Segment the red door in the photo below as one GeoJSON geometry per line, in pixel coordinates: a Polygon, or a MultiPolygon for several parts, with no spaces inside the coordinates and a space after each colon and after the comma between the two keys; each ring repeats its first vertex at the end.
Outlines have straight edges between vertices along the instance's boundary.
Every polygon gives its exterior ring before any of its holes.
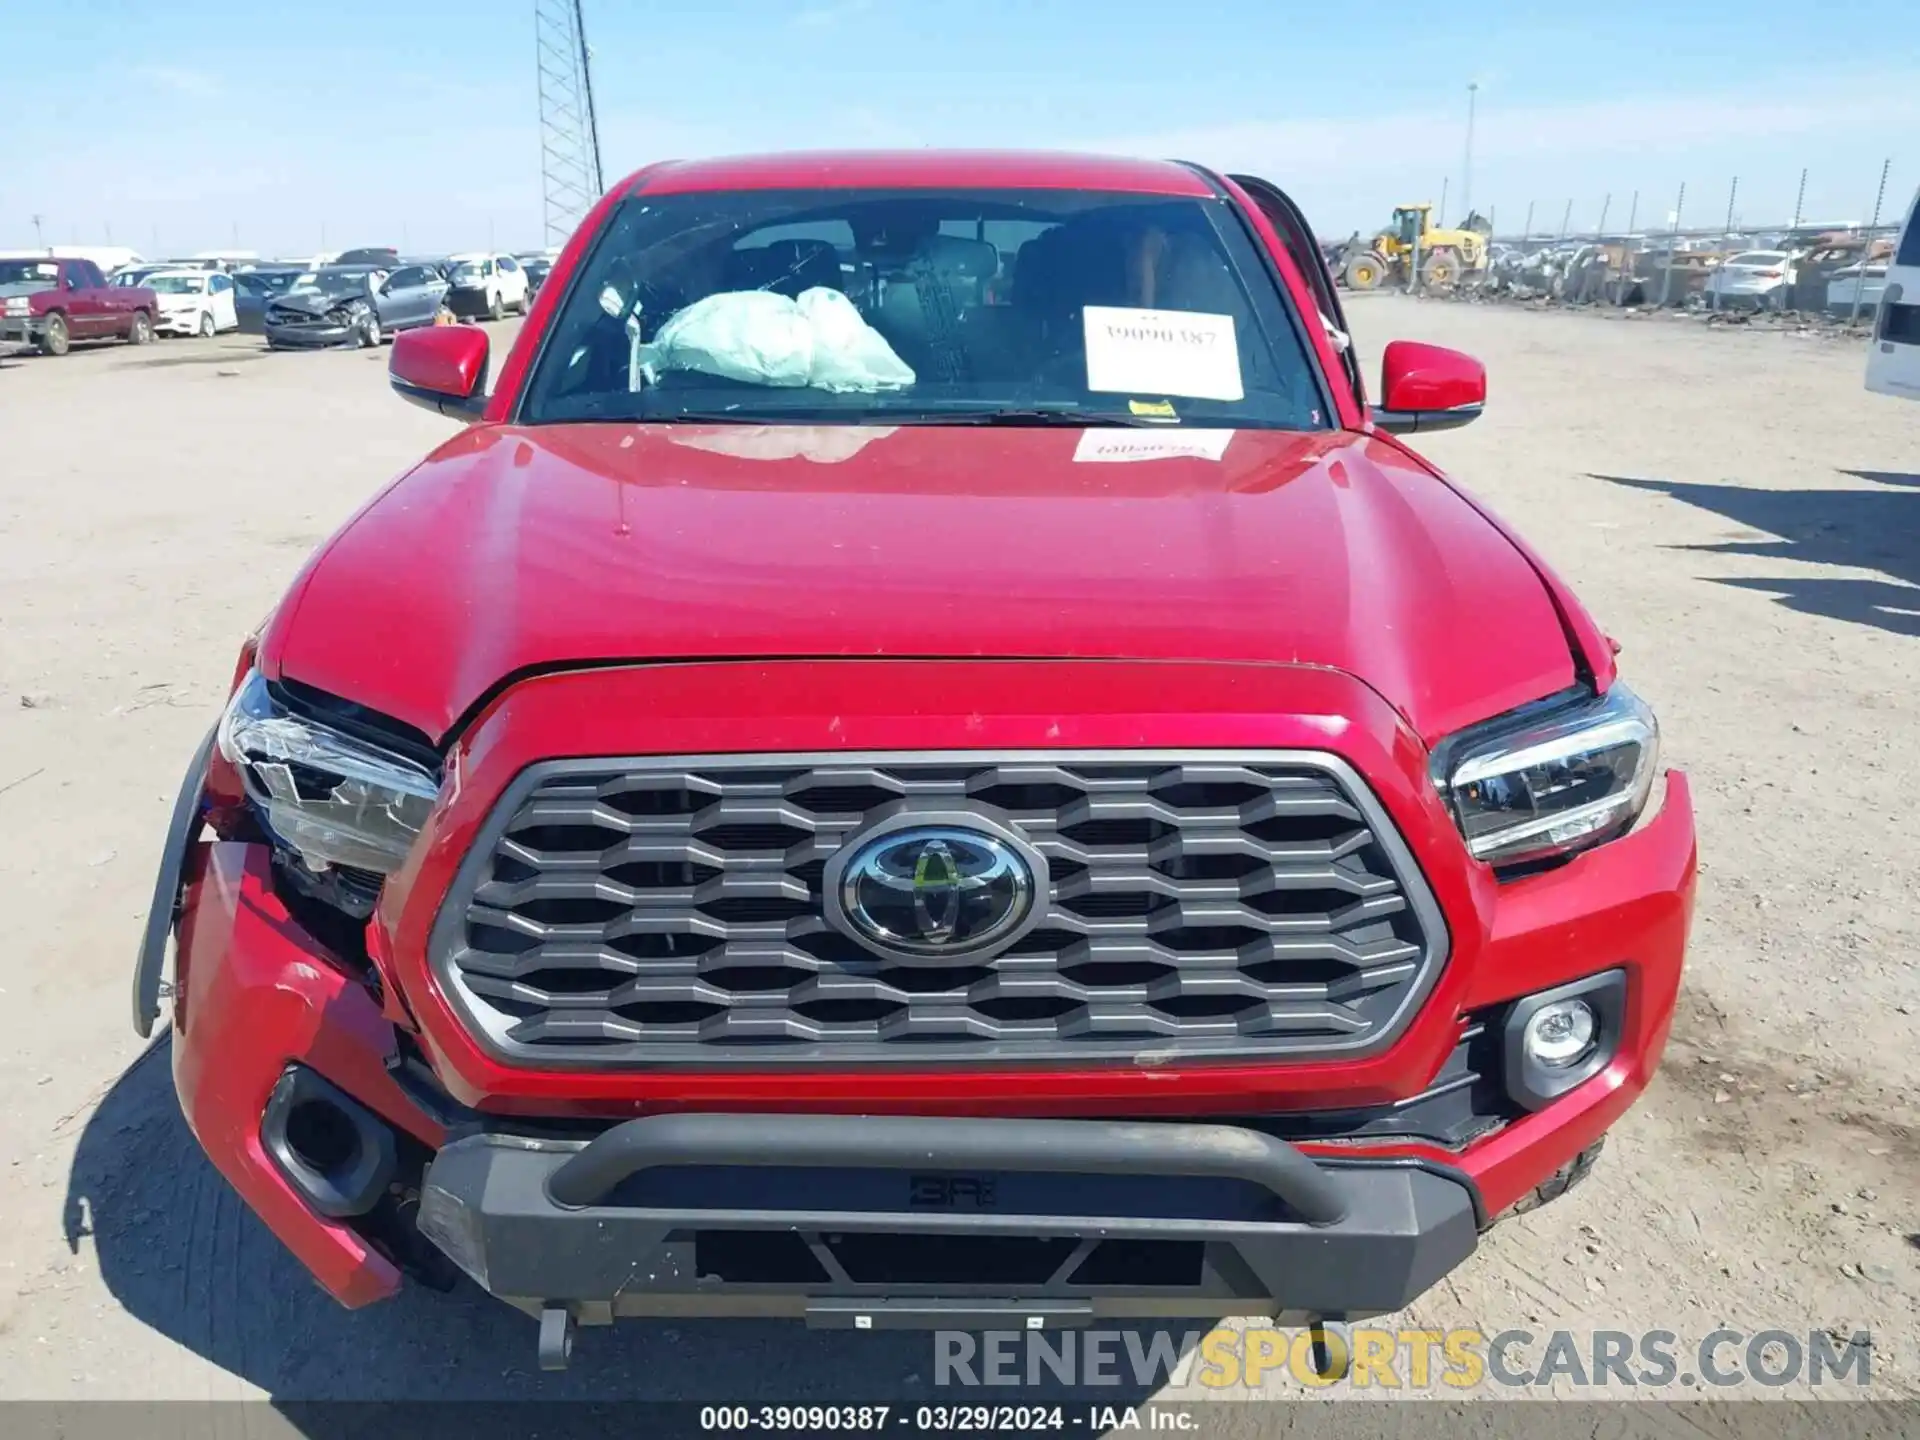
{"type": "Polygon", "coordinates": [[[96,338],[113,332],[115,325],[105,293],[104,280],[91,262],[83,260],[62,261],[62,286],[70,336],[76,339],[96,338]]]}

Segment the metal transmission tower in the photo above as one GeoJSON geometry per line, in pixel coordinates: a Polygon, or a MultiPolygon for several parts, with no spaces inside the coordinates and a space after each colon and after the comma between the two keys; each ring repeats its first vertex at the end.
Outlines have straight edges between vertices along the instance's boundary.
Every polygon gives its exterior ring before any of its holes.
{"type": "Polygon", "coordinates": [[[563,245],[604,190],[604,186],[581,0],[533,0],[540,118],[544,232],[548,245],[563,245]]]}

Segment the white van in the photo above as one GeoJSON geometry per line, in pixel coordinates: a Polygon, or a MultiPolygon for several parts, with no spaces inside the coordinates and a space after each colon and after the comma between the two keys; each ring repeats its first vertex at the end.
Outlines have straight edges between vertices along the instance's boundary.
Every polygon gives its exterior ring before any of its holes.
{"type": "Polygon", "coordinates": [[[1896,249],[1887,266],[1884,289],[1877,312],[1867,367],[1867,389],[1879,393],[1920,401],[1920,193],[1916,195],[1906,217],[1896,249]]]}

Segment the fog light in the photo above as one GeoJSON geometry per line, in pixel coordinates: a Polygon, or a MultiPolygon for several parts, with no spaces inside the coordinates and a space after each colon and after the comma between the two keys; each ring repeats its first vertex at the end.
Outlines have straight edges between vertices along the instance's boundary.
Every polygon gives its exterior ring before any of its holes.
{"type": "Polygon", "coordinates": [[[1606,1069],[1622,1039],[1626,1014],[1626,971],[1615,969],[1525,996],[1512,1004],[1502,1025],[1503,1079],[1508,1095],[1525,1110],[1538,1110],[1606,1069]]]}
{"type": "Polygon", "coordinates": [[[1571,999],[1546,1004],[1536,1011],[1526,1024],[1524,1041],[1528,1058],[1546,1067],[1560,1069],[1577,1063],[1590,1050],[1596,1029],[1596,1020],[1593,1010],[1584,1000],[1571,999]]]}

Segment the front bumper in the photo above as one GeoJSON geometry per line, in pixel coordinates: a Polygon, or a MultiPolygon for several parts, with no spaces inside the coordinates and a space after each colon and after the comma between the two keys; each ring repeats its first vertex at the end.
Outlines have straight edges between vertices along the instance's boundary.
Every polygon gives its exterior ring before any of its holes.
{"type": "Polygon", "coordinates": [[[42,326],[38,316],[0,316],[0,343],[25,344],[37,342],[41,333],[42,326]]]}
{"type": "Polygon", "coordinates": [[[361,333],[357,325],[350,323],[328,323],[321,324],[264,325],[264,333],[268,346],[275,348],[329,348],[356,344],[361,333]]]}
{"type": "Polygon", "coordinates": [[[422,1187],[420,1230],[487,1290],[530,1311],[560,1305],[588,1323],[635,1315],[776,1314],[827,1326],[1073,1324],[1104,1315],[1373,1315],[1400,1309],[1473,1253],[1480,1222],[1477,1194],[1465,1176],[1444,1167],[1374,1162],[1317,1164],[1286,1143],[1250,1128],[1106,1121],[738,1115],[656,1116],[618,1124],[585,1144],[482,1134],[455,1140],[431,1164],[422,1187]]]}
{"type": "Polygon", "coordinates": [[[483,288],[454,287],[447,292],[444,304],[457,316],[468,318],[488,314],[490,307],[490,292],[483,288]]]}
{"type": "Polygon", "coordinates": [[[200,312],[163,312],[154,319],[155,334],[184,336],[196,334],[200,321],[200,312]]]}
{"type": "MultiPolygon", "coordinates": [[[[1163,1235],[1206,1246],[1206,1263],[1232,1276],[1156,1297],[1105,1290],[1062,1300],[1102,1306],[1334,1298],[1321,1292],[1262,1289],[1262,1264],[1306,1274],[1320,1249],[1390,1243],[1411,1248],[1396,1269],[1348,1292],[1333,1313],[1354,1313],[1465,1258],[1454,1242],[1422,1240],[1444,1206],[1428,1180],[1478,1195],[1481,1219],[1501,1214],[1597,1143],[1649,1083],[1666,1043],[1681,972],[1697,862],[1686,778],[1671,772],[1663,803],[1633,832],[1554,871],[1505,884],[1445,857],[1458,838],[1442,815],[1415,841],[1453,930],[1453,958],[1412,1027],[1383,1054],[1351,1061],[903,1071],[877,1087],[872,1073],[562,1072],[493,1067],[467,1050],[423,972],[426,928],[446,879],[407,875],[420,923],[394,925],[390,906],[367,928],[372,971],[344,964],[291,915],[276,889],[265,843],[198,840],[205,766],[196,762],[165,857],[182,877],[173,1011],[175,1076],[188,1121],[216,1166],[336,1298],[352,1306],[393,1292],[400,1270],[359,1217],[324,1217],[294,1189],[262,1140],[263,1115],[290,1066],[310,1070],[377,1115],[418,1159],[441,1151],[426,1174],[472,1221],[490,1286],[516,1301],[543,1294],[610,1306],[605,1280],[564,1268],[588,1213],[627,1237],[608,1263],[633,1272],[623,1304],[723,1313],[733,1304],[803,1315],[846,1289],[816,1280],[733,1297],[689,1279],[703,1228],[827,1236],[900,1232],[899,1165],[786,1166],[772,1211],[747,1224],[740,1195],[687,1162],[646,1167],[697,1188],[634,1204],[622,1178],[611,1202],[548,1212],[543,1185],[597,1131],[615,1135],[631,1116],[687,1111],[715,1127],[781,1112],[806,1125],[822,1115],[1086,1122],[1104,1116],[1168,1128],[1203,1121],[1250,1132],[1358,1106],[1398,1106],[1433,1084],[1459,1045],[1465,1020],[1584,977],[1619,971],[1624,989],[1616,1040],[1605,1065],[1564,1096],[1456,1141],[1396,1136],[1320,1142],[1312,1125],[1285,1125],[1296,1149],[1355,1194],[1348,1218],[1332,1224],[1212,1210],[1174,1183],[1127,1209],[1010,1182],[988,1218],[1034,1240],[1102,1236],[1110,1221],[1167,1221],[1163,1235]],[[821,1168],[891,1173],[855,1197],[821,1168]],[[404,1082],[426,1062],[439,1091],[404,1082]],[[515,1272],[521,1251],[554,1268],[515,1272]]],[[[645,748],[671,754],[697,723],[718,749],[808,749],[808,697],[769,693],[766,713],[738,718],[700,687],[705,666],[653,673],[550,677],[528,687],[517,712],[531,725],[541,704],[558,705],[583,754],[613,753],[594,726],[658,725],[645,748]],[[560,706],[572,692],[645,685],[652,705],[560,706]]],[[[1159,675],[1142,678],[1139,696],[1075,669],[1070,678],[1079,742],[1106,746],[1166,732],[1148,704],[1171,690],[1159,675]]],[[[1301,745],[1313,737],[1275,724],[1287,697],[1250,695],[1242,718],[1205,693],[1204,675],[1179,691],[1178,703],[1206,716],[1198,730],[1220,746],[1301,745]]],[[[895,749],[944,734],[940,695],[898,694],[911,676],[880,694],[899,716],[848,729],[848,742],[895,749]]],[[[461,771],[475,822],[525,760],[492,745],[461,771]]],[[[165,875],[137,980],[138,1013],[153,1014],[169,933],[165,875]]],[[[1369,714],[1365,696],[1318,672],[1287,683],[1329,691],[1290,700],[1309,714],[1369,714]]],[[[1030,747],[1060,706],[1038,702],[987,738],[1030,747]]],[[[1398,778],[1384,743],[1358,760],[1414,831],[1398,778]]],[[[911,1235],[985,1233],[971,1211],[923,1219],[910,1205],[911,1235]]],[[[929,1173],[1001,1176],[1010,1166],[947,1170],[929,1173]]],[[[449,867],[465,850],[457,839],[445,846],[449,867]]]]}

